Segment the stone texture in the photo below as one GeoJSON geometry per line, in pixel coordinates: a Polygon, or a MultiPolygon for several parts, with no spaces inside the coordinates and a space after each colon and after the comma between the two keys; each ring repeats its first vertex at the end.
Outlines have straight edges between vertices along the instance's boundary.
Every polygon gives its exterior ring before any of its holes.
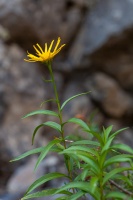
{"type": "MultiPolygon", "coordinates": [[[[55,154],[49,154],[41,163],[36,171],[34,171],[34,168],[37,161],[37,157],[35,156],[34,156],[28,160],[25,164],[21,166],[13,173],[8,182],[7,189],[8,193],[13,195],[14,194],[24,194],[24,193],[32,183],[45,174],[55,172],[66,173],[65,170],[64,166],[62,164],[62,158],[57,157],[55,154]]],[[[68,181],[64,178],[60,178],[58,179],[52,180],[47,182],[41,186],[42,188],[51,187],[59,187],[64,184],[65,181],[68,181]]],[[[40,187],[37,189],[38,190],[40,187]]],[[[48,198],[43,198],[46,199],[48,198]]]]}
{"type": "MultiPolygon", "coordinates": [[[[85,68],[91,66],[92,61],[91,59],[91,55],[96,52],[104,46],[111,43],[111,44],[116,41],[119,42],[120,47],[121,45],[121,39],[126,37],[123,34],[124,31],[129,30],[133,32],[132,26],[133,24],[133,1],[129,0],[121,0],[121,4],[119,0],[103,0],[98,2],[94,8],[89,12],[88,13],[85,21],[79,32],[71,49],[69,53],[68,60],[69,64],[67,66],[67,70],[71,70],[75,68],[81,68],[79,67],[85,68]],[[113,37],[113,42],[112,40],[110,41],[113,37]]],[[[115,45],[114,44],[115,52],[116,54],[117,49],[115,45]]],[[[122,53],[123,49],[121,49],[122,53]]],[[[105,53],[107,50],[106,48],[105,53]]],[[[105,55],[104,58],[102,59],[105,59],[105,55]]]]}
{"type": "Polygon", "coordinates": [[[3,121],[1,127],[1,131],[0,138],[4,137],[6,135],[5,141],[8,147],[12,149],[12,155],[15,156],[21,152],[26,150],[31,142],[31,135],[35,126],[41,122],[42,116],[37,116],[31,119],[23,120],[21,118],[22,116],[31,111],[39,109],[40,102],[47,98],[45,89],[38,70],[37,65],[29,66],[32,65],[23,61],[24,56],[25,56],[23,52],[18,46],[14,45],[10,47],[1,44],[1,59],[0,57],[1,67],[0,80],[2,84],[1,84],[0,88],[4,102],[1,111],[1,115],[3,115],[3,121]],[[25,148],[21,142],[23,140],[25,145],[25,148]]]}
{"type": "MultiPolygon", "coordinates": [[[[27,150],[32,148],[31,143],[31,137],[35,126],[40,124],[45,118],[39,115],[28,119],[22,120],[22,116],[34,110],[40,109],[40,102],[47,98],[46,92],[45,85],[42,80],[38,69],[38,65],[34,64],[32,65],[23,61],[23,59],[25,56],[23,52],[17,45],[7,46],[1,42],[0,45],[0,80],[1,84],[0,85],[0,94],[1,98],[0,99],[1,104],[0,105],[0,114],[1,118],[0,123],[1,128],[0,135],[0,150],[1,154],[0,159],[1,166],[0,169],[1,179],[0,184],[3,184],[0,187],[4,187],[5,183],[18,164],[13,164],[9,163],[9,160],[27,150]]],[[[40,139],[42,134],[39,134],[35,143],[37,145],[41,145],[42,140],[40,139]]],[[[48,140],[44,139],[43,144],[48,140]]],[[[46,109],[46,105],[42,107],[46,109]]]]}
{"type": "MultiPolygon", "coordinates": [[[[132,146],[132,136],[133,132],[132,127],[133,108],[132,104],[133,100],[133,47],[132,43],[133,27],[133,0],[97,0],[93,1],[89,0],[66,0],[62,1],[42,0],[37,1],[29,0],[12,0],[8,1],[0,0],[0,81],[0,123],[1,127],[0,140],[0,150],[1,154],[0,159],[1,166],[0,167],[0,199],[5,200],[17,200],[21,195],[16,192],[12,193],[19,184],[19,178],[23,178],[22,173],[26,171],[30,176],[29,180],[36,177],[28,172],[28,166],[31,166],[32,159],[22,161],[18,163],[9,163],[9,160],[27,150],[31,149],[31,138],[34,127],[43,121],[48,120],[56,120],[55,118],[39,116],[34,117],[23,120],[20,119],[23,115],[29,112],[40,108],[40,103],[49,98],[53,97],[53,92],[52,88],[49,84],[45,84],[41,79],[45,72],[45,78],[48,78],[47,71],[36,63],[24,63],[22,59],[26,56],[20,47],[33,52],[32,45],[36,43],[44,44],[45,41],[49,43],[54,38],[61,36],[62,42],[67,44],[62,53],[62,58],[60,55],[55,59],[53,68],[60,96],[61,102],[73,95],[91,90],[90,94],[74,99],[67,104],[63,110],[64,120],[75,116],[81,118],[86,121],[94,111],[96,114],[92,125],[99,128],[113,124],[116,131],[122,127],[129,126],[130,129],[122,133],[119,139],[132,146]],[[7,184],[10,191],[6,194],[7,184]],[[17,186],[11,187],[15,184],[17,186]]],[[[39,131],[35,139],[35,146],[39,146],[47,144],[48,140],[55,136],[55,131],[48,127],[39,131]]],[[[49,172],[58,170],[62,171],[62,163],[45,160],[41,172],[49,172]]],[[[74,125],[70,124],[66,128],[66,133],[82,133],[77,131],[77,127],[71,127],[74,125]]],[[[57,110],[55,103],[43,104],[43,108],[57,110]]],[[[54,186],[58,183],[53,181],[48,186],[54,186]]]]}
{"type": "Polygon", "coordinates": [[[50,0],[41,0],[37,1],[29,0],[28,2],[25,0],[12,0],[8,3],[1,1],[0,4],[0,23],[6,28],[7,28],[11,36],[11,41],[15,41],[22,46],[26,48],[30,46],[35,42],[40,42],[44,45],[44,41],[51,41],[54,37],[55,39],[59,36],[68,43],[74,35],[78,28],[82,20],[82,14],[84,17],[84,12],[82,12],[82,7],[78,7],[76,2],[55,0],[56,1],[50,0]],[[26,34],[24,33],[26,29],[26,34]]]}
{"type": "Polygon", "coordinates": [[[122,117],[130,112],[130,110],[132,107],[132,98],[121,89],[115,80],[114,80],[110,77],[102,73],[97,73],[92,76],[93,77],[88,77],[85,84],[87,88],[91,90],[92,91],[90,95],[91,95],[92,99],[100,104],[105,113],[112,117],[118,117],[118,118],[122,117]]]}

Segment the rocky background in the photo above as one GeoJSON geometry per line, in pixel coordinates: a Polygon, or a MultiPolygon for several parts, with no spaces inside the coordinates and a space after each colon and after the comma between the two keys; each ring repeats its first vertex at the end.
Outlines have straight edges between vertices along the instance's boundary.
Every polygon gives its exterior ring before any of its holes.
{"type": "MultiPolygon", "coordinates": [[[[133,147],[133,67],[133,0],[32,0],[9,0],[11,1],[0,0],[0,127],[0,200],[18,200],[28,186],[42,174],[58,170],[62,173],[65,169],[62,163],[62,159],[53,154],[49,155],[42,164],[37,172],[33,173],[33,168],[37,158],[36,156],[14,163],[8,163],[12,158],[19,155],[27,150],[32,149],[31,138],[35,126],[48,119],[48,117],[37,116],[21,120],[22,116],[31,111],[40,109],[40,103],[47,99],[52,97],[53,93],[50,84],[43,82],[42,77],[48,78],[47,68],[38,63],[27,63],[22,60],[26,57],[26,51],[33,52],[32,45],[38,43],[42,45],[46,42],[56,39],[60,36],[63,43],[68,44],[54,60],[54,71],[60,95],[61,101],[66,99],[73,95],[81,92],[92,91],[89,95],[80,97],[72,101],[65,107],[64,114],[65,118],[72,117],[76,115],[81,116],[85,119],[89,119],[89,116],[95,113],[93,121],[98,127],[107,126],[113,124],[114,130],[123,127],[129,127],[129,129],[121,134],[119,139],[133,147]]],[[[34,147],[38,147],[46,144],[54,135],[50,128],[41,129],[37,135],[34,147]]],[[[53,181],[43,187],[62,185],[64,180],[57,182],[53,181]]],[[[54,104],[48,103],[43,105],[43,109],[56,109],[54,104]]],[[[42,198],[49,200],[54,198],[42,198]]]]}

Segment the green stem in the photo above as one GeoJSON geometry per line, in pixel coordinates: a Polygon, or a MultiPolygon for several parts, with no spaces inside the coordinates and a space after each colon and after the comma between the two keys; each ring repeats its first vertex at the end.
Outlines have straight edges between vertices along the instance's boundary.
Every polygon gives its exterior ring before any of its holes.
{"type": "MultiPolygon", "coordinates": [[[[52,69],[51,62],[48,62],[48,67],[50,74],[54,90],[56,100],[58,109],[58,114],[60,122],[61,128],[61,135],[63,142],[65,150],[67,148],[66,143],[64,136],[63,122],[62,117],[62,113],[59,99],[56,85],[52,69]]],[[[67,166],[66,166],[68,170],[69,178],[70,176],[70,181],[72,181],[72,174],[70,168],[70,159],[67,158],[66,160],[67,164],[67,166]]]]}

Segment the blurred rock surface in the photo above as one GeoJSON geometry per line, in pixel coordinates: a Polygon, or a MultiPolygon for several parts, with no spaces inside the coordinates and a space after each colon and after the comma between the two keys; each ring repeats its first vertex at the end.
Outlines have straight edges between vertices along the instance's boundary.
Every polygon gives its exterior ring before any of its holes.
{"type": "MultiPolygon", "coordinates": [[[[131,128],[122,134],[120,139],[133,147],[132,138],[133,132],[132,128],[133,110],[132,102],[133,102],[133,0],[89,0],[66,0],[62,1],[58,0],[41,0],[37,1],[31,0],[13,0],[7,1],[1,0],[0,3],[0,98],[0,123],[1,127],[0,138],[0,150],[1,154],[0,161],[1,165],[0,170],[1,179],[0,184],[1,189],[0,192],[2,200],[16,200],[22,195],[11,193],[12,190],[17,191],[19,179],[18,172],[21,174],[23,170],[27,170],[33,160],[26,160],[17,163],[9,163],[9,160],[27,150],[31,149],[31,137],[35,126],[50,118],[38,115],[21,121],[21,117],[27,113],[34,110],[40,109],[40,103],[45,100],[52,97],[53,93],[52,88],[49,84],[45,84],[41,78],[44,74],[47,76],[46,70],[36,63],[26,63],[22,61],[26,55],[24,52],[27,48],[30,52],[33,44],[38,43],[43,44],[57,38],[59,35],[62,39],[62,42],[67,44],[62,53],[63,57],[58,56],[54,63],[54,70],[61,101],[64,101],[72,95],[92,90],[90,94],[74,99],[67,104],[63,110],[65,119],[78,115],[78,116],[88,118],[96,109],[100,112],[96,116],[97,126],[114,124],[114,129],[128,126],[131,128]],[[6,194],[7,184],[9,192],[6,194]],[[16,184],[16,186],[10,187],[16,184]]],[[[41,129],[36,136],[35,146],[39,146],[47,144],[48,140],[53,137],[54,132],[49,129],[41,129]]],[[[49,103],[43,105],[43,108],[56,110],[55,104],[49,103]]],[[[42,165],[43,172],[47,172],[47,165],[42,165]]],[[[29,180],[36,177],[31,174],[29,180]]],[[[49,165],[50,170],[53,163],[49,165]]],[[[56,167],[60,167],[58,162],[56,167]]],[[[53,171],[57,169],[52,167],[53,171]]],[[[56,183],[50,183],[55,185],[56,183]]]]}

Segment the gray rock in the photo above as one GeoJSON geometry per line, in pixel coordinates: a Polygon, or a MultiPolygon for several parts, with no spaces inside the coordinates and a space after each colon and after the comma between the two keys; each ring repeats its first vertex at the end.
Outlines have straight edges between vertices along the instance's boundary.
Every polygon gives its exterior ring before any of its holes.
{"type": "MultiPolygon", "coordinates": [[[[36,171],[34,171],[34,168],[37,161],[37,157],[33,156],[28,161],[28,162],[18,168],[17,169],[12,175],[9,180],[7,185],[7,189],[8,193],[13,194],[18,194],[16,193],[23,194],[33,182],[42,176],[49,173],[54,172],[66,173],[66,169],[65,169],[63,164],[62,163],[62,159],[56,156],[51,154],[51,155],[49,154],[41,163],[36,171]]],[[[50,188],[55,187],[59,187],[63,185],[66,180],[65,178],[60,178],[58,179],[53,180],[46,182],[47,183],[43,184],[43,188],[50,187],[50,188]]],[[[40,188],[40,187],[36,190],[38,191],[40,188]]]]}
{"type": "MultiPolygon", "coordinates": [[[[0,137],[5,143],[5,147],[8,147],[10,149],[12,156],[16,156],[25,151],[26,150],[30,149],[31,139],[32,133],[36,125],[41,123],[42,116],[39,115],[35,117],[23,120],[21,118],[26,114],[31,111],[40,109],[40,103],[45,99],[47,99],[46,90],[44,89],[44,85],[42,80],[38,69],[36,64],[27,63],[23,61],[25,56],[22,50],[18,46],[14,45],[10,47],[5,46],[1,43],[0,51],[1,51],[0,57],[1,67],[0,79],[1,83],[0,88],[2,92],[1,102],[3,98],[1,114],[3,116],[3,120],[1,126],[1,130],[0,137]],[[6,138],[4,137],[6,134],[6,138]]],[[[46,105],[43,106],[46,108],[46,105]]]]}
{"type": "Polygon", "coordinates": [[[133,21],[133,1],[131,0],[121,0],[121,2],[118,0],[102,0],[97,3],[88,14],[84,23],[75,40],[75,42],[72,47],[69,53],[68,59],[68,63],[67,68],[71,71],[72,69],[84,67],[85,68],[89,67],[91,65],[92,61],[91,55],[96,52],[104,46],[109,42],[111,37],[116,38],[117,41],[120,41],[120,35],[122,35],[124,30],[125,31],[131,29],[132,29],[133,21]]]}
{"type": "MultiPolygon", "coordinates": [[[[64,114],[68,117],[66,118],[73,117],[77,114],[82,114],[86,116],[87,113],[92,111],[93,107],[93,105],[89,97],[90,95],[91,94],[87,94],[75,98],[69,102],[68,103],[64,108],[64,114]]],[[[81,93],[89,91],[84,88],[82,82],[83,84],[82,78],[81,76],[81,79],[77,78],[77,80],[70,80],[67,85],[65,89],[64,95],[63,97],[63,101],[64,101],[73,96],[81,93]]]]}
{"type": "Polygon", "coordinates": [[[91,90],[92,91],[90,95],[91,95],[92,99],[99,103],[102,107],[105,113],[112,117],[117,117],[119,118],[126,114],[132,110],[132,98],[125,92],[121,89],[115,80],[108,76],[102,73],[97,73],[87,79],[85,84],[87,88],[91,90]]]}
{"type": "Polygon", "coordinates": [[[51,0],[43,0],[35,1],[29,0],[28,2],[25,0],[13,0],[8,3],[2,0],[0,3],[0,23],[9,31],[12,41],[16,41],[22,46],[26,48],[29,46],[33,45],[33,42],[41,42],[43,45],[45,41],[50,41],[55,38],[55,39],[59,36],[68,43],[75,33],[79,25],[82,21],[84,14],[82,11],[82,7],[75,5],[78,3],[73,3],[65,1],[55,0],[54,2],[51,0]]]}

